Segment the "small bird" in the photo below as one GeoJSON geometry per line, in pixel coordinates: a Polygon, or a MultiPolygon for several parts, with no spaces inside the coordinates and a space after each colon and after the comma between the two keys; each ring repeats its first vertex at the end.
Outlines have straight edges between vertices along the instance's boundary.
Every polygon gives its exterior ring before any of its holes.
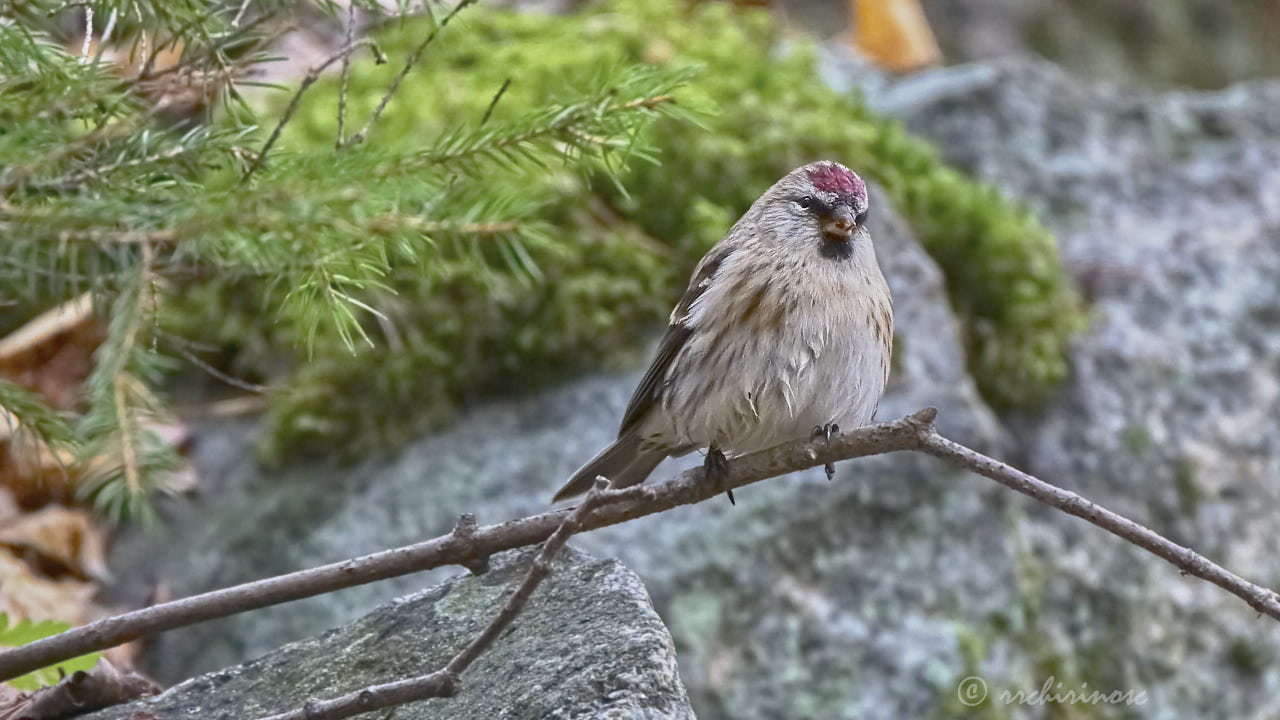
{"type": "Polygon", "coordinates": [[[892,301],[866,227],[868,200],[866,185],[858,175],[837,162],[819,161],[793,170],[765,192],[696,266],[689,286],[672,313],[657,353],[628,404],[616,441],[580,468],[553,498],[557,501],[588,491],[598,475],[611,480],[613,489],[642,483],[662,460],[707,447],[705,466],[709,478],[724,473],[728,456],[743,455],[803,437],[824,436],[871,422],[888,379],[893,335],[892,301]]]}

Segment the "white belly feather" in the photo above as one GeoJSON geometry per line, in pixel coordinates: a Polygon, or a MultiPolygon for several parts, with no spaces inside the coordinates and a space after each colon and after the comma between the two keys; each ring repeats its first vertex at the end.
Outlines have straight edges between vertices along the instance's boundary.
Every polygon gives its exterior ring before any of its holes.
{"type": "Polygon", "coordinates": [[[733,321],[742,315],[741,291],[733,300],[710,293],[694,319],[700,324],[668,372],[661,405],[650,417],[641,432],[677,452],[712,446],[732,455],[749,453],[809,435],[817,428],[834,423],[847,430],[870,422],[885,386],[889,347],[883,336],[892,334],[887,289],[878,294],[873,286],[885,287],[877,268],[872,276],[840,273],[848,268],[829,265],[807,268],[824,276],[811,286],[822,290],[802,298],[793,292],[784,302],[751,314],[757,326],[744,329],[733,321]],[[877,328],[877,316],[890,326],[877,328]],[[732,328],[719,332],[707,332],[708,328],[732,328]]]}

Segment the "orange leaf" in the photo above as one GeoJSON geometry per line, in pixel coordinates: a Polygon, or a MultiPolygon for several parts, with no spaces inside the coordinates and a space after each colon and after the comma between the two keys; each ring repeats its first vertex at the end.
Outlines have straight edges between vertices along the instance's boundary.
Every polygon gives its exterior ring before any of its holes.
{"type": "Polygon", "coordinates": [[[925,15],[917,0],[851,0],[853,6],[854,28],[853,47],[879,65],[895,71],[907,71],[938,62],[941,55],[925,15]]]}

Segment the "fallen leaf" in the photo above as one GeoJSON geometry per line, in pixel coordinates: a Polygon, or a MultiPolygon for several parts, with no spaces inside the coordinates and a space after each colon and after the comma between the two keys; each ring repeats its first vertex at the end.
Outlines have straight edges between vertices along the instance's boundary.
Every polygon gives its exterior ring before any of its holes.
{"type": "Polygon", "coordinates": [[[851,0],[853,7],[854,28],[853,47],[881,66],[899,72],[906,71],[937,63],[942,57],[919,0],[851,0]]]}
{"type": "Polygon", "coordinates": [[[77,578],[105,583],[110,581],[111,576],[106,563],[104,534],[86,511],[51,505],[40,510],[14,519],[0,529],[0,547],[7,548],[17,556],[30,559],[32,565],[52,577],[70,574],[77,578]]]}
{"type": "Polygon", "coordinates": [[[27,716],[44,720],[55,720],[72,717],[88,711],[122,703],[159,692],[160,688],[155,682],[129,669],[119,669],[107,660],[100,660],[91,668],[70,673],[52,686],[22,694],[7,712],[0,698],[0,720],[14,719],[27,716]]]}
{"type": "Polygon", "coordinates": [[[71,579],[53,580],[36,575],[21,558],[15,556],[10,549],[1,549],[0,554],[0,611],[15,619],[28,618],[37,621],[49,619],[67,621],[79,624],[85,622],[91,613],[90,604],[97,591],[95,584],[71,579]]]}
{"type": "Polygon", "coordinates": [[[51,407],[63,410],[73,408],[79,400],[81,384],[91,370],[94,352],[105,336],[101,321],[92,314],[92,302],[89,294],[85,293],[77,298],[44,312],[0,340],[0,375],[42,396],[51,407]]]}

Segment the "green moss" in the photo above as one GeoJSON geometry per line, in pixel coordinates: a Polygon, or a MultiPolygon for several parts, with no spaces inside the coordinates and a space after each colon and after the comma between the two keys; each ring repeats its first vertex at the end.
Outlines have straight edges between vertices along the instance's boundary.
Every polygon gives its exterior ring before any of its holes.
{"type": "Polygon", "coordinates": [[[1240,638],[1232,642],[1227,651],[1228,660],[1242,673],[1251,676],[1259,676],[1275,664],[1275,654],[1269,646],[1255,638],[1240,638]]]}
{"type": "Polygon", "coordinates": [[[1127,426],[1122,432],[1122,439],[1125,444],[1134,455],[1140,455],[1146,452],[1150,447],[1152,443],[1150,432],[1147,427],[1141,424],[1134,423],[1127,426]]]}
{"type": "Polygon", "coordinates": [[[1180,507],[1184,514],[1189,516],[1194,515],[1203,499],[1203,493],[1197,481],[1197,467],[1195,461],[1188,457],[1182,457],[1175,462],[1174,469],[1174,483],[1180,507]]]}
{"type": "MultiPolygon", "coordinates": [[[[660,151],[658,163],[637,162],[621,174],[619,185],[562,172],[526,179],[545,197],[546,242],[514,249],[490,248],[498,263],[437,258],[430,281],[410,272],[389,282],[396,294],[380,301],[397,337],[354,356],[340,343],[321,340],[271,409],[273,432],[280,447],[330,449],[337,437],[350,449],[407,438],[477,391],[518,389],[532,379],[596,365],[634,347],[659,322],[679,293],[693,264],[766,187],[795,166],[817,158],[839,159],[883,185],[946,274],[953,304],[964,324],[971,367],[984,394],[997,407],[1023,406],[1042,400],[1066,374],[1065,343],[1082,322],[1079,304],[1062,272],[1053,237],[1020,206],[942,164],[933,148],[851,98],[825,88],[815,68],[815,48],[802,38],[787,36],[765,13],[737,11],[725,4],[688,5],[674,0],[614,0],[572,16],[521,15],[473,8],[441,36],[374,130],[373,138],[392,152],[417,147],[449,128],[478,121],[505,80],[512,82],[494,111],[494,119],[512,118],[605,74],[601,69],[643,64],[696,71],[695,80],[676,97],[683,107],[703,111],[700,122],[662,117],[648,128],[647,137],[660,151]],[[503,269],[500,258],[522,252],[512,269],[503,269]]],[[[281,141],[294,149],[312,150],[333,145],[337,82],[321,81],[303,104],[281,141]]],[[[398,67],[356,64],[347,97],[351,117],[362,118],[376,105],[398,67]]],[[[278,361],[267,349],[279,346],[238,328],[221,336],[241,345],[240,365],[253,371],[278,361]]],[[[378,41],[393,56],[406,52],[426,33],[423,21],[390,25],[378,41]]],[[[207,326],[208,315],[190,303],[180,312],[207,326]]]]}

